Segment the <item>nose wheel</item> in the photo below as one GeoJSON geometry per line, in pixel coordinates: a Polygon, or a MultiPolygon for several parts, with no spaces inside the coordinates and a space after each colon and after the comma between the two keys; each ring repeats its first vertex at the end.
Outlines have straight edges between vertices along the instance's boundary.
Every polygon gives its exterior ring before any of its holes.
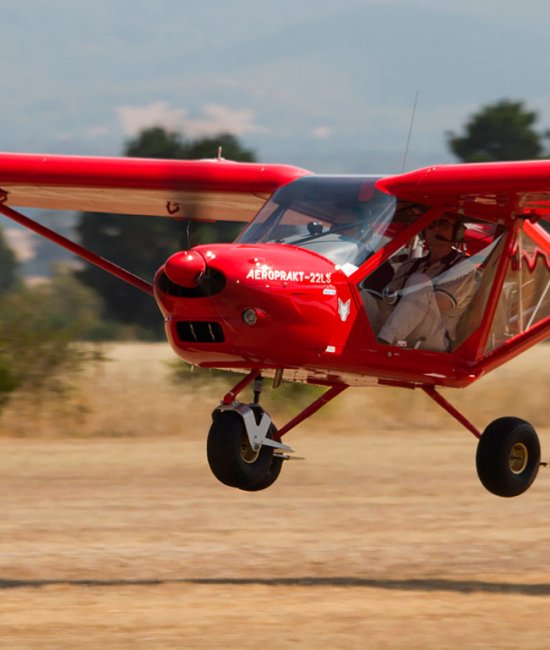
{"type": "Polygon", "coordinates": [[[521,419],[513,417],[503,417],[494,421],[487,427],[479,440],[476,457],[477,472],[481,482],[487,490],[498,496],[511,497],[519,495],[526,491],[536,478],[540,465],[541,454],[539,441],[536,431],[529,423],[521,419]]]}
{"type": "Polygon", "coordinates": [[[218,410],[214,411],[212,424],[207,439],[207,456],[210,469],[218,480],[226,485],[248,491],[260,491],[272,485],[279,476],[285,456],[270,444],[283,445],[273,442],[277,430],[265,412],[258,406],[241,408],[246,413],[252,413],[257,427],[261,426],[263,417],[267,417],[270,422],[264,421],[264,426],[268,427],[263,443],[255,441],[246,428],[246,420],[241,413],[235,410],[218,410]]]}
{"type": "MultiPolygon", "coordinates": [[[[282,436],[313,414],[348,387],[344,384],[335,384],[288,422],[279,429],[274,426],[270,417],[259,404],[260,395],[262,390],[262,376],[257,370],[253,370],[226,394],[212,416],[213,421],[207,439],[207,456],[209,465],[216,478],[226,485],[248,491],[262,490],[272,485],[277,479],[280,473],[283,461],[292,458],[297,459],[292,449],[281,442],[282,436]],[[237,395],[253,382],[254,399],[252,404],[244,404],[236,400],[237,395]]],[[[274,389],[280,385],[284,370],[278,368],[273,383],[274,389]]]]}

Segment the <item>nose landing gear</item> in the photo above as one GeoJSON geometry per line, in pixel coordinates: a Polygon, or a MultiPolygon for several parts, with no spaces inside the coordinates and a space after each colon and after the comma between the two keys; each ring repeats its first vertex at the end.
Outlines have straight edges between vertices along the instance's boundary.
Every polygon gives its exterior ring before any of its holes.
{"type": "Polygon", "coordinates": [[[277,430],[270,417],[259,405],[259,399],[262,387],[262,377],[256,376],[254,386],[254,403],[249,405],[243,404],[233,400],[236,394],[235,389],[227,395],[221,405],[214,410],[212,423],[207,440],[207,456],[210,468],[218,480],[226,485],[248,491],[259,491],[272,485],[279,476],[283,461],[290,457],[284,452],[292,452],[291,448],[276,440],[277,430]]]}
{"type": "MultiPolygon", "coordinates": [[[[259,491],[272,485],[279,476],[283,461],[298,457],[288,455],[294,451],[281,442],[281,437],[346,389],[347,385],[335,384],[279,430],[273,424],[271,418],[259,404],[262,385],[262,379],[258,371],[253,370],[225,395],[221,403],[212,414],[213,421],[207,439],[207,456],[210,468],[217,479],[226,485],[247,491],[259,491]],[[244,404],[237,401],[236,396],[254,380],[254,400],[252,404],[244,404]]],[[[274,387],[279,386],[282,375],[282,369],[275,374],[274,387]]]]}
{"type": "Polygon", "coordinates": [[[288,447],[279,442],[276,449],[272,446],[277,429],[271,422],[271,418],[260,407],[252,407],[240,404],[241,412],[236,409],[222,410],[218,408],[213,412],[213,421],[207,439],[207,456],[210,468],[218,480],[226,485],[248,491],[258,491],[266,488],[273,484],[280,474],[283,460],[287,457],[279,451],[279,447],[291,451],[288,447]],[[251,443],[245,420],[242,415],[242,407],[248,410],[257,425],[267,418],[269,422],[263,444],[251,443]]]}

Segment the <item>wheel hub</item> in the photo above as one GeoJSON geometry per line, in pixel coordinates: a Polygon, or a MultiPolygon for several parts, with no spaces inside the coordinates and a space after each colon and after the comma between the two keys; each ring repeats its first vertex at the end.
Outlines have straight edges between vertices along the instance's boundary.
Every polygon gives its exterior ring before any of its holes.
{"type": "Polygon", "coordinates": [[[509,458],[509,465],[510,469],[513,474],[518,475],[522,473],[525,469],[528,463],[529,454],[526,446],[522,443],[516,443],[512,448],[509,458]]]}
{"type": "Polygon", "coordinates": [[[257,460],[260,453],[260,446],[257,450],[253,449],[246,433],[241,434],[240,454],[241,458],[245,463],[249,464],[253,464],[257,460]]]}

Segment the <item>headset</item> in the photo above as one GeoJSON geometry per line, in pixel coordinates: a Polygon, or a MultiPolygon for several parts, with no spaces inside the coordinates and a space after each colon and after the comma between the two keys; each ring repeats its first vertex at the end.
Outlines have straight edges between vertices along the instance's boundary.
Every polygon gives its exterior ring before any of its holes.
{"type": "MultiPolygon", "coordinates": [[[[459,220],[459,215],[453,213],[445,213],[441,216],[445,216],[447,214],[453,218],[454,222],[452,234],[451,240],[437,235],[437,239],[455,244],[460,244],[464,241],[466,233],[466,227],[464,223],[459,220]]],[[[421,233],[425,238],[425,230],[421,233]]]]}

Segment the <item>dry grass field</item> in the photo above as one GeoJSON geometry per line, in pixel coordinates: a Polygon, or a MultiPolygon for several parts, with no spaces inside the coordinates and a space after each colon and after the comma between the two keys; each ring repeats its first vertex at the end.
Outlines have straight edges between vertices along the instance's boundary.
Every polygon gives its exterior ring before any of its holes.
{"type": "MultiPolygon", "coordinates": [[[[204,447],[210,412],[226,389],[221,379],[209,378],[176,386],[168,380],[171,351],[164,345],[118,345],[104,349],[110,360],[75,378],[72,392],[37,404],[15,400],[0,420],[0,648],[18,649],[127,648],[498,648],[548,648],[550,644],[550,468],[543,470],[529,493],[513,500],[500,499],[484,492],[474,472],[475,439],[419,392],[351,388],[327,408],[289,434],[289,443],[307,460],[288,462],[275,486],[262,493],[239,493],[216,482],[207,468],[204,447]]],[[[550,381],[550,345],[538,347],[464,391],[446,391],[446,395],[481,427],[499,415],[517,415],[533,422],[540,431],[544,452],[550,450],[550,426],[547,406],[550,381]]],[[[288,405],[279,400],[270,408],[278,424],[288,417],[288,405]]]]}

